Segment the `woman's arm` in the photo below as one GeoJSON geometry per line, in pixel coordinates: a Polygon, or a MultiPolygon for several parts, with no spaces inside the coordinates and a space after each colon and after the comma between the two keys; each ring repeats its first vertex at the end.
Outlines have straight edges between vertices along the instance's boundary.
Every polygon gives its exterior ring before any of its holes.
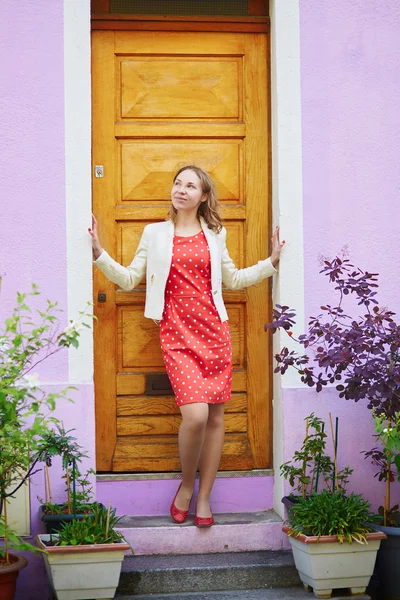
{"type": "Polygon", "coordinates": [[[93,216],[92,229],[88,230],[92,240],[92,244],[94,263],[105,275],[111,281],[126,291],[131,290],[139,284],[143,278],[146,271],[148,242],[145,227],[134,257],[131,263],[128,267],[124,267],[110,257],[108,253],[101,247],[98,236],[97,221],[93,216]]]}
{"type": "Polygon", "coordinates": [[[230,257],[226,245],[226,230],[223,230],[222,234],[224,237],[223,242],[222,265],[222,279],[224,284],[230,289],[241,289],[259,283],[264,279],[271,276],[277,272],[276,267],[278,265],[281,250],[285,242],[279,242],[279,227],[277,227],[274,232],[272,239],[272,252],[270,257],[264,260],[259,261],[256,265],[242,269],[237,269],[234,263],[230,257]]]}

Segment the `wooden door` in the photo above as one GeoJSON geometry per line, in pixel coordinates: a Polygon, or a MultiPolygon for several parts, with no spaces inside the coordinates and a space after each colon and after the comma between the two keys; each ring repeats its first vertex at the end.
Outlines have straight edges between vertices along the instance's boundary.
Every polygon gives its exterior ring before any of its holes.
{"type": "MultiPolygon", "coordinates": [[[[99,221],[102,245],[124,266],[131,261],[145,223],[166,219],[173,173],[181,164],[194,163],[209,171],[216,182],[223,209],[224,224],[228,231],[228,249],[238,268],[248,266],[267,256],[270,225],[268,57],[266,34],[192,32],[94,31],[93,36],[93,167],[103,164],[104,176],[93,178],[93,209],[99,221]]],[[[150,374],[165,372],[159,342],[159,329],[153,321],[144,318],[145,282],[132,292],[123,292],[94,269],[94,301],[98,322],[95,326],[95,375],[97,471],[131,472],[180,470],[177,441],[180,415],[172,396],[146,393],[150,374]],[[100,291],[106,295],[106,302],[98,301],[100,291]]],[[[269,467],[271,463],[271,422],[270,347],[263,327],[270,314],[270,284],[266,281],[245,291],[224,291],[233,344],[233,398],[226,406],[226,436],[221,466],[222,470],[244,470],[269,467]]]]}

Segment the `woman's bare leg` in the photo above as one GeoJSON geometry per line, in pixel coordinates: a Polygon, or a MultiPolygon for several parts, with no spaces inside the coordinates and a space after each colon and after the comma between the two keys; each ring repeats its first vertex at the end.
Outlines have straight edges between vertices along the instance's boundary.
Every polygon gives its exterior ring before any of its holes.
{"type": "Polygon", "coordinates": [[[179,432],[179,449],[182,473],[182,484],[175,501],[175,506],[181,510],[187,510],[192,496],[195,482],[196,474],[203,445],[209,414],[209,405],[204,402],[199,402],[180,406],[182,421],[179,432]]]}
{"type": "Polygon", "coordinates": [[[209,413],[199,465],[200,473],[200,480],[199,491],[197,501],[197,516],[206,518],[211,516],[210,503],[210,495],[216,476],[221,458],[224,440],[224,403],[219,404],[209,404],[209,413]]]}

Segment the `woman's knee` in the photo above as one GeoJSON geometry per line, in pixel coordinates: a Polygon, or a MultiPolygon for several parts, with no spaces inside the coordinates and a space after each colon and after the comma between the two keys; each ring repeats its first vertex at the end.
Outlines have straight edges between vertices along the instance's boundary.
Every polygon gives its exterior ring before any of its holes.
{"type": "Polygon", "coordinates": [[[205,403],[198,403],[194,404],[185,405],[180,407],[182,418],[182,423],[185,427],[185,428],[193,430],[193,432],[200,431],[204,430],[207,424],[209,416],[208,405],[205,403]]]}
{"type": "Polygon", "coordinates": [[[219,428],[224,427],[224,404],[219,404],[217,405],[211,405],[209,408],[209,412],[207,425],[208,427],[219,428]]]}

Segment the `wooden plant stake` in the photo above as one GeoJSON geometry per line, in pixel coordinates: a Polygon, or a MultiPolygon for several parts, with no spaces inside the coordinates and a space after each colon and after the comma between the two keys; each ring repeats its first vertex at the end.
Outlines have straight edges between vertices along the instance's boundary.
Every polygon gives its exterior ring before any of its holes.
{"type": "Polygon", "coordinates": [[[336,457],[337,448],[335,442],[333,427],[332,417],[331,413],[329,413],[330,425],[332,438],[333,448],[334,467],[333,482],[333,487],[336,492],[338,488],[337,467],[337,455],[336,457]]]}

